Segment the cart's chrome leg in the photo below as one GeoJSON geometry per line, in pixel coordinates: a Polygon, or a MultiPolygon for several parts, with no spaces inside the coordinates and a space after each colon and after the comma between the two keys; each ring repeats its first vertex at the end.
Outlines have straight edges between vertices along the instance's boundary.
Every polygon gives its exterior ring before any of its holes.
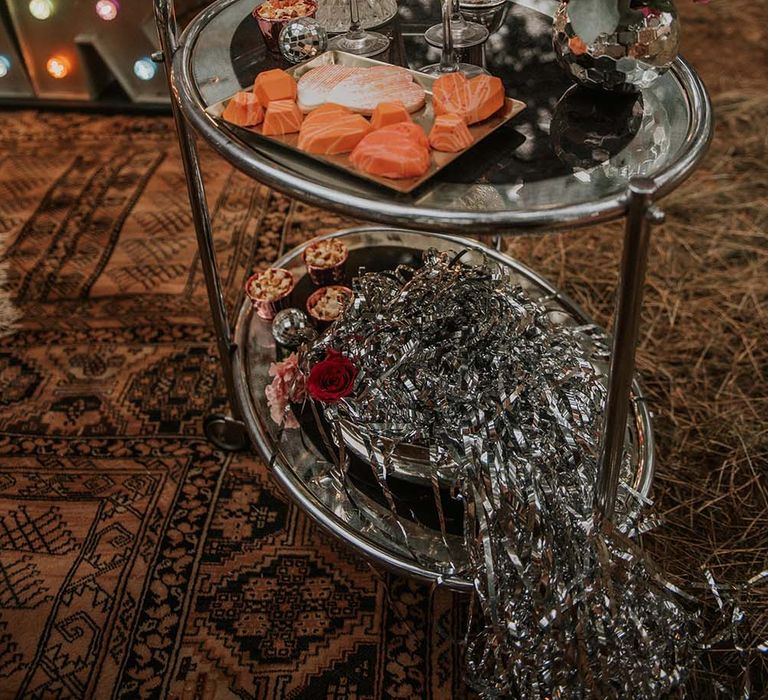
{"type": "Polygon", "coordinates": [[[660,223],[663,219],[662,213],[651,205],[657,188],[652,179],[636,178],[631,181],[628,194],[628,208],[617,301],[614,324],[611,361],[595,496],[595,504],[598,513],[609,519],[613,517],[625,443],[626,427],[635,363],[635,354],[639,333],[643,292],[652,223],[660,223]]]}
{"type": "Polygon", "coordinates": [[[243,449],[249,442],[234,387],[232,368],[232,356],[235,349],[218,271],[212,235],[210,217],[196,144],[174,97],[170,79],[170,69],[174,55],[178,47],[178,29],[172,0],[154,0],[155,16],[162,53],[156,59],[165,62],[173,115],[176,127],[204,277],[216,336],[222,371],[224,375],[232,418],[218,415],[210,416],[205,423],[205,431],[208,438],[220,448],[230,450],[243,449]]]}

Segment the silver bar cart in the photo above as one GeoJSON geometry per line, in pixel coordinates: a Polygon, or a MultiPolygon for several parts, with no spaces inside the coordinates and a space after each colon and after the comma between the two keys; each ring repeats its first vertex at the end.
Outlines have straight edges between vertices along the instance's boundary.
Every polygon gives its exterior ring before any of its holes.
{"type": "MultiPolygon", "coordinates": [[[[230,327],[213,245],[212,226],[193,132],[233,166],[259,182],[306,203],[378,224],[417,230],[422,234],[354,232],[351,239],[361,245],[428,234],[459,236],[504,235],[548,231],[626,218],[614,327],[596,503],[604,516],[613,516],[630,412],[638,422],[638,438],[642,445],[641,492],[649,491],[653,458],[652,431],[634,371],[651,227],[664,219],[655,202],[678,186],[700,163],[712,134],[712,109],[705,88],[690,65],[678,58],[671,70],[638,96],[610,102],[571,86],[555,64],[551,49],[551,18],[530,8],[530,3],[508,3],[500,17],[507,43],[490,42],[486,51],[486,66],[504,79],[509,94],[528,102],[528,109],[495,136],[409,195],[392,193],[222,124],[209,108],[252,83],[259,71],[277,64],[266,52],[251,14],[255,0],[216,0],[179,33],[172,0],[153,0],[162,51],[154,57],[166,65],[174,115],[231,414],[210,417],[205,425],[208,437],[221,448],[240,449],[252,442],[271,463],[274,475],[306,513],[374,561],[398,571],[466,590],[472,583],[414,560],[408,552],[376,537],[341,503],[325,500],[306,485],[311,478],[300,471],[269,434],[253,390],[253,319],[247,304],[242,307],[236,329],[230,327]],[[595,100],[602,118],[595,124],[595,100]]],[[[411,24],[398,38],[414,67],[429,62],[426,44],[412,27],[422,2],[402,0],[399,5],[411,24]]],[[[571,300],[521,265],[517,272],[583,320],[584,316],[571,300]]],[[[435,18],[424,17],[425,29],[435,18]]]]}

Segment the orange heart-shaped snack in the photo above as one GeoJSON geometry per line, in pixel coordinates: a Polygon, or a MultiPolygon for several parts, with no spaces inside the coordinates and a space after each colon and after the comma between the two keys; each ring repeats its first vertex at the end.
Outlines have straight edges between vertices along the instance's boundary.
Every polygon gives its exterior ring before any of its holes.
{"type": "Polygon", "coordinates": [[[468,80],[462,73],[454,73],[439,77],[433,85],[433,104],[435,115],[454,114],[459,115],[470,125],[485,120],[491,116],[504,105],[505,95],[503,84],[499,78],[486,75],[480,75],[468,80]]]}

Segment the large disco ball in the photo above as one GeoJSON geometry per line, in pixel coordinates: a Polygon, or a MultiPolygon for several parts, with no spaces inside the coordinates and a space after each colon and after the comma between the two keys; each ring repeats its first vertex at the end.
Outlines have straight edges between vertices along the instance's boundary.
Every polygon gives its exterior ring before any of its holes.
{"type": "Polygon", "coordinates": [[[577,82],[587,87],[619,92],[635,92],[650,85],[671,66],[678,53],[680,34],[677,11],[670,0],[633,0],[623,3],[616,1],[621,9],[617,14],[618,24],[614,30],[601,33],[591,41],[585,41],[574,28],[573,17],[569,15],[569,6],[585,0],[563,0],[555,16],[553,43],[559,64],[577,82]]]}

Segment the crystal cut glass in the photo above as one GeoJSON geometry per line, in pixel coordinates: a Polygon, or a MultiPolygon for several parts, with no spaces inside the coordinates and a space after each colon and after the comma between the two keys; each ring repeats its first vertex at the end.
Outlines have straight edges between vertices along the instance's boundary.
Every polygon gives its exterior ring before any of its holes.
{"type": "MultiPolygon", "coordinates": [[[[350,12],[348,0],[318,0],[318,9],[316,15],[318,21],[329,33],[339,33],[347,31],[350,21],[350,12]]],[[[397,0],[359,0],[360,25],[362,29],[368,29],[382,25],[394,17],[397,12],[397,0]]]]}

